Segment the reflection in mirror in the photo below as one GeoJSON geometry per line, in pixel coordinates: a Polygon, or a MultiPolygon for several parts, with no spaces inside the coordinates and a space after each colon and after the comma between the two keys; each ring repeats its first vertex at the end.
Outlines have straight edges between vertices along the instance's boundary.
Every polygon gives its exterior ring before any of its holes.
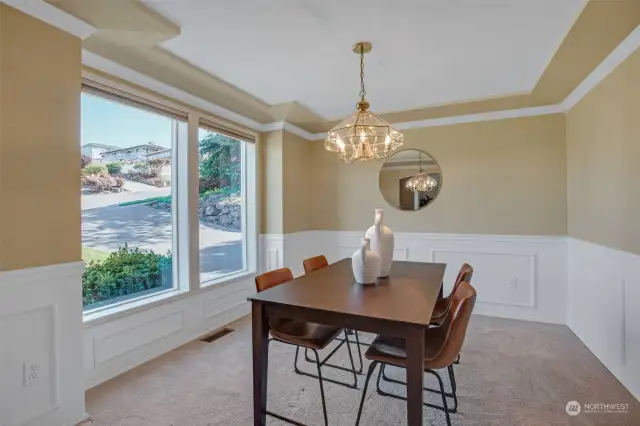
{"type": "Polygon", "coordinates": [[[439,194],[442,183],[441,169],[435,160],[428,153],[419,150],[407,149],[391,155],[384,163],[379,174],[379,186],[381,193],[387,202],[398,209],[412,211],[419,210],[431,204],[439,194]]]}

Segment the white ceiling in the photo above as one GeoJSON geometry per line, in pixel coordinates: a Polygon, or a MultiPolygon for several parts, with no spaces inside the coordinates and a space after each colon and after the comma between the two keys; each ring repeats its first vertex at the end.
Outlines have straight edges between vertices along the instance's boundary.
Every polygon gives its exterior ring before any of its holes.
{"type": "Polygon", "coordinates": [[[298,101],[326,118],[337,118],[351,113],[358,99],[359,83],[359,59],[351,50],[353,44],[360,40],[372,41],[374,50],[365,57],[365,81],[373,112],[389,112],[463,101],[489,98],[531,91],[584,6],[585,0],[234,0],[142,0],[181,27],[181,35],[163,43],[163,47],[177,56],[270,104],[298,101]]]}

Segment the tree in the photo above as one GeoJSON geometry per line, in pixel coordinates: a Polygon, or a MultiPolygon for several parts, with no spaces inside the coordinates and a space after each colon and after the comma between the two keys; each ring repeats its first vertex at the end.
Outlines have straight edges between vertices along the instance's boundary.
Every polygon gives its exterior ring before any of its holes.
{"type": "Polygon", "coordinates": [[[199,167],[200,178],[211,187],[205,189],[222,188],[229,187],[237,189],[240,185],[241,155],[241,142],[230,137],[213,132],[207,132],[206,136],[200,140],[199,147],[199,151],[201,159],[199,167]]]}
{"type": "Polygon", "coordinates": [[[86,155],[81,155],[81,169],[83,169],[90,164],[91,164],[92,160],[91,157],[90,157],[86,155]]]}

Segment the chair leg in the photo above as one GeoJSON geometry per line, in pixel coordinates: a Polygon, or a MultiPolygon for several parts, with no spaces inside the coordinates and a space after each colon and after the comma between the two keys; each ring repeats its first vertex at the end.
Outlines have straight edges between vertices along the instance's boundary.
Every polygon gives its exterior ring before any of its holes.
{"type": "MultiPolygon", "coordinates": [[[[407,400],[404,397],[386,392],[382,390],[380,385],[381,381],[384,381],[401,385],[406,386],[406,383],[402,381],[394,379],[386,375],[386,366],[384,363],[381,368],[381,372],[378,378],[377,387],[377,391],[380,395],[403,400],[407,400]]],[[[452,384],[452,391],[451,393],[444,391],[444,396],[454,399],[454,409],[447,409],[451,413],[457,413],[457,397],[455,387],[455,378],[452,384]]],[[[439,394],[443,391],[427,387],[423,387],[423,390],[433,393],[439,394]]],[[[423,405],[441,410],[443,410],[443,407],[436,406],[424,401],[423,405]]]]}
{"type": "MultiPolygon", "coordinates": [[[[320,362],[320,366],[324,367],[325,366],[342,370],[353,374],[354,378],[353,385],[336,380],[328,378],[323,378],[324,381],[353,389],[358,389],[357,375],[349,341],[347,338],[345,333],[345,339],[341,340],[339,344],[320,362]],[[346,343],[351,363],[351,368],[348,368],[327,363],[327,362],[337,351],[337,350],[346,343]]],[[[296,347],[296,354],[294,360],[294,371],[298,374],[315,378],[319,378],[316,375],[302,371],[297,366],[299,351],[300,347],[296,347]]],[[[305,360],[316,365],[317,361],[310,358],[307,355],[309,348],[305,348],[305,360]]]]}
{"type": "MultiPolygon", "coordinates": [[[[343,371],[350,372],[353,370],[345,367],[333,364],[327,362],[343,344],[356,344],[357,342],[352,341],[347,338],[340,338],[336,337],[335,341],[336,340],[340,342],[333,351],[329,353],[322,362],[323,365],[330,368],[338,369],[343,371]]],[[[362,357],[360,347],[358,343],[358,353],[360,358],[360,367],[354,371],[358,374],[362,374],[362,357]]],[[[306,362],[312,363],[316,362],[308,355],[308,349],[305,348],[304,358],[306,362]]],[[[356,333],[357,336],[357,330],[356,333]]]]}
{"type": "Polygon", "coordinates": [[[370,365],[366,378],[363,390],[360,403],[357,417],[355,425],[359,426],[360,421],[367,390],[370,378],[374,371],[378,363],[377,361],[373,361],[370,365]]]}
{"type": "Polygon", "coordinates": [[[452,413],[457,413],[458,402],[457,397],[457,387],[455,379],[454,370],[452,365],[451,364],[448,368],[449,375],[452,391],[454,402],[454,406],[451,410],[452,413]]]}
{"type": "Polygon", "coordinates": [[[320,358],[317,350],[313,349],[315,356],[316,360],[317,372],[319,381],[322,403],[323,413],[325,422],[325,426],[328,426],[328,417],[325,398],[321,368],[320,358]]]}
{"type": "Polygon", "coordinates": [[[447,398],[445,394],[444,384],[439,374],[436,372],[432,370],[427,369],[425,371],[435,375],[438,380],[441,391],[442,400],[443,402],[443,406],[446,418],[447,426],[451,426],[449,411],[447,403],[447,398]]]}

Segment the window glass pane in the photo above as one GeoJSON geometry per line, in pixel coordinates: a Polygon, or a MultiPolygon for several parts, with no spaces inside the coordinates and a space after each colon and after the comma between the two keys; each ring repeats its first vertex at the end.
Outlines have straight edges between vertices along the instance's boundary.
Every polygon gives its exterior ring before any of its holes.
{"type": "Polygon", "coordinates": [[[201,282],[205,282],[246,269],[245,252],[245,233],[243,229],[245,207],[243,185],[244,167],[243,142],[236,139],[201,128],[199,132],[199,208],[200,274],[201,282]]]}
{"type": "Polygon", "coordinates": [[[177,123],[172,119],[91,95],[82,94],[81,158],[82,178],[82,256],[87,265],[83,278],[83,302],[85,310],[101,307],[166,290],[174,286],[172,204],[172,151],[177,136],[177,123]]]}

